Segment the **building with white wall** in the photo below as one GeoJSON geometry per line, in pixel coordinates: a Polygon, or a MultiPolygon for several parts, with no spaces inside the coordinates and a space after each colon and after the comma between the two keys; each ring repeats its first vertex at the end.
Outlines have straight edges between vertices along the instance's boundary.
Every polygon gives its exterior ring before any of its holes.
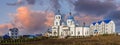
{"type": "Polygon", "coordinates": [[[115,24],[113,20],[107,19],[106,20],[102,20],[97,22],[93,22],[90,26],[90,33],[91,35],[102,34],[114,34],[115,32],[115,24]]]}
{"type": "Polygon", "coordinates": [[[75,23],[74,17],[71,15],[71,12],[66,21],[63,21],[62,17],[63,18],[59,12],[56,16],[55,14],[54,21],[54,23],[52,27],[52,36],[66,37],[67,36],[84,36],[97,35],[110,34],[115,34],[115,25],[114,21],[109,19],[103,20],[96,22],[91,23],[93,24],[89,24],[91,25],[87,27],[86,28],[85,23],[81,26],[75,23]]]}
{"type": "Polygon", "coordinates": [[[18,36],[19,32],[18,28],[11,28],[10,30],[9,28],[9,33],[8,33],[10,37],[10,38],[14,39],[18,39],[19,34],[18,36]]]}
{"type": "Polygon", "coordinates": [[[66,37],[67,36],[89,36],[89,27],[82,26],[78,26],[75,22],[74,18],[71,14],[71,12],[67,19],[65,24],[65,21],[62,21],[62,17],[63,18],[60,14],[60,13],[56,15],[55,14],[54,23],[52,27],[52,36],[66,37]]]}

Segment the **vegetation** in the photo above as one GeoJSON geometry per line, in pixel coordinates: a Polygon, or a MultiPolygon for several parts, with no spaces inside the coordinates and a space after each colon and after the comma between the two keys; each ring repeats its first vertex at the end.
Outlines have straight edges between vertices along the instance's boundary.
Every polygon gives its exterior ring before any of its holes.
{"type": "Polygon", "coordinates": [[[49,37],[51,38],[47,37],[39,37],[31,39],[29,38],[22,38],[15,40],[10,39],[8,40],[2,40],[0,44],[3,45],[1,44],[10,45],[120,45],[120,36],[114,35],[99,35],[101,36],[97,36],[85,37],[77,37],[64,39],[60,39],[56,37],[49,37]]]}

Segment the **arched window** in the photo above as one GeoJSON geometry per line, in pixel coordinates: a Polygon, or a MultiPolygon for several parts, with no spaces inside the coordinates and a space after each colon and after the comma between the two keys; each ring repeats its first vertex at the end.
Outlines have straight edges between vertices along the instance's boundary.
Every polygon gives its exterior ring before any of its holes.
{"type": "Polygon", "coordinates": [[[57,32],[54,32],[55,36],[57,32]]]}
{"type": "Polygon", "coordinates": [[[78,36],[80,33],[80,31],[78,31],[78,36]]]}
{"type": "Polygon", "coordinates": [[[70,23],[72,26],[72,21],[70,23]]]}
{"type": "Polygon", "coordinates": [[[58,17],[59,19],[61,18],[59,17],[58,17]]]}
{"type": "Polygon", "coordinates": [[[73,31],[70,33],[73,34],[73,31]]]}
{"type": "Polygon", "coordinates": [[[57,20],[57,17],[56,18],[57,20]]]}
{"type": "Polygon", "coordinates": [[[56,22],[56,25],[58,25],[58,22],[56,22]]]}

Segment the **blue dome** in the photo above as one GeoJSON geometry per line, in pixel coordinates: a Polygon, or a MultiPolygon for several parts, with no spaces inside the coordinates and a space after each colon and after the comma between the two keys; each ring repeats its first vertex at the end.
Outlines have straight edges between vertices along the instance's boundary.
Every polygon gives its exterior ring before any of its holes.
{"type": "Polygon", "coordinates": [[[97,23],[95,22],[91,23],[94,25],[97,23]]]}
{"type": "Polygon", "coordinates": [[[102,22],[103,21],[98,21],[98,24],[101,24],[102,22]]]}
{"type": "Polygon", "coordinates": [[[74,17],[72,16],[68,16],[68,19],[74,19],[74,17]]]}
{"type": "Polygon", "coordinates": [[[109,23],[111,20],[112,19],[108,19],[104,20],[105,23],[109,23]]]}

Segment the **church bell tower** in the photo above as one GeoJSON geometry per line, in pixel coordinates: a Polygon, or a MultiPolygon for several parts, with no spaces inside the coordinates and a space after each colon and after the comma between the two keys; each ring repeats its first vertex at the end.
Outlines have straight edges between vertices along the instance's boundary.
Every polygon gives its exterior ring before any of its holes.
{"type": "Polygon", "coordinates": [[[61,15],[59,10],[58,9],[58,13],[59,14],[55,15],[54,25],[56,26],[60,26],[61,24],[61,15]]]}

